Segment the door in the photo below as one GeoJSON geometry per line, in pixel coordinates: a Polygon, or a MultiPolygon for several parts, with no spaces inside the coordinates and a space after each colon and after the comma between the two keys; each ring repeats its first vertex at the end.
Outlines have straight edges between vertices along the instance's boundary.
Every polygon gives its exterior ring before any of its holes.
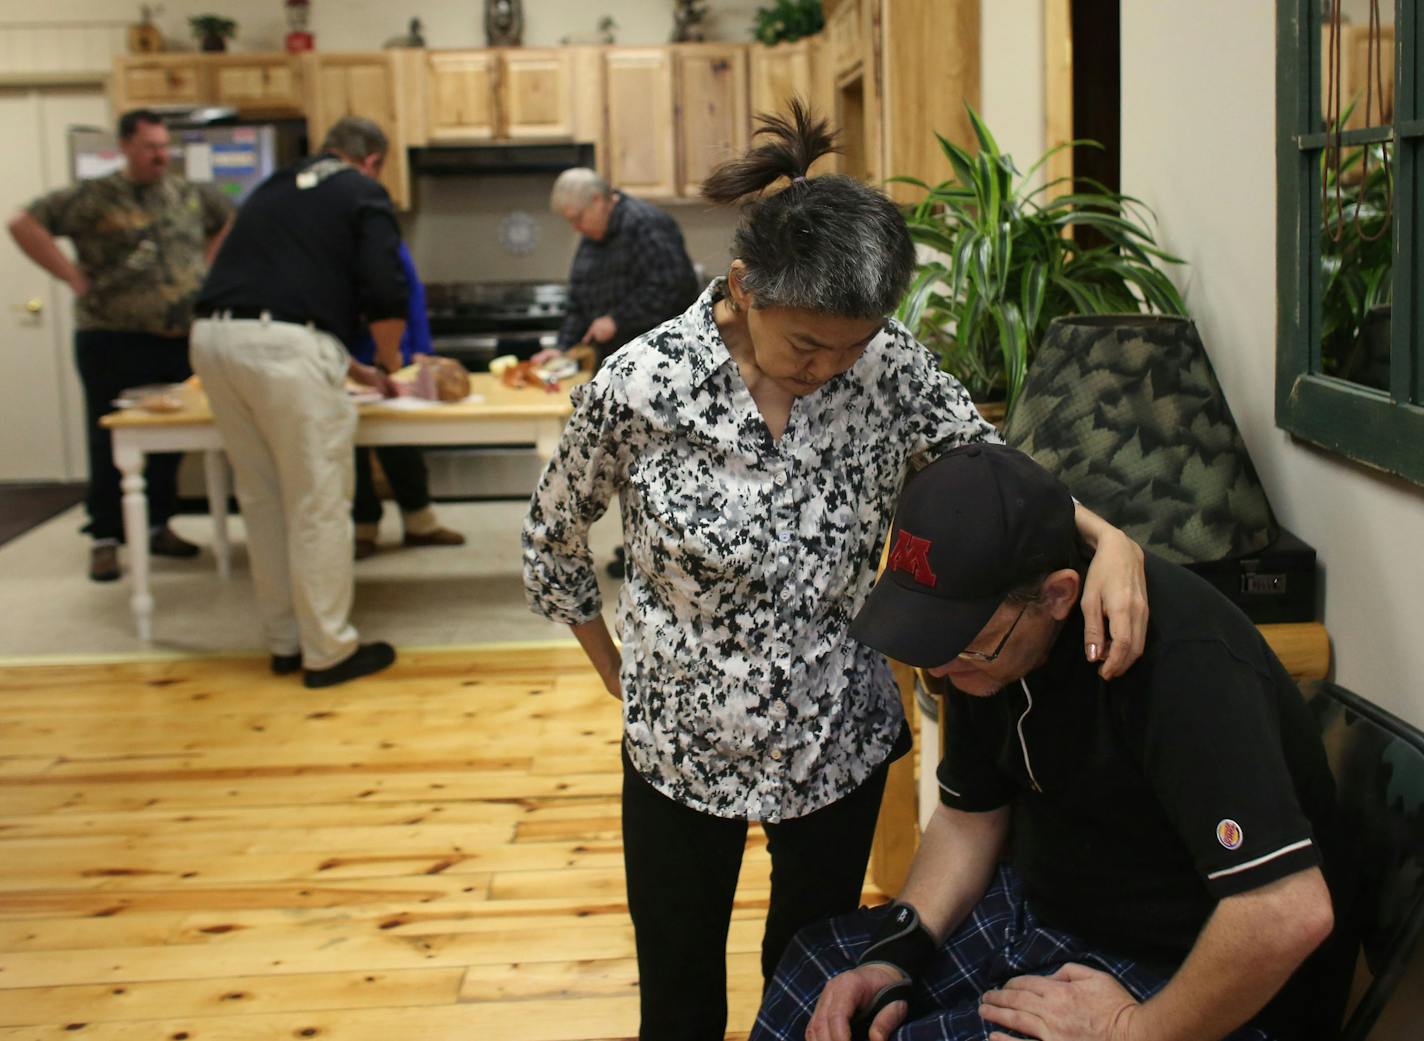
{"type": "Polygon", "coordinates": [[[314,73],[309,94],[308,113],[309,135],[313,149],[319,148],[327,130],[339,119],[350,114],[373,120],[386,134],[390,146],[380,179],[390,194],[396,208],[403,210],[410,207],[409,169],[399,101],[403,83],[398,81],[401,68],[388,53],[349,53],[312,55],[314,73]]]}
{"type": "Polygon", "coordinates": [[[606,90],[608,117],[609,180],[615,187],[645,198],[673,198],[677,193],[674,123],[673,72],[671,51],[666,48],[622,48],[608,51],[606,59],[606,90]]]}
{"type": "Polygon", "coordinates": [[[543,139],[569,140],[573,138],[572,55],[564,49],[524,49],[502,51],[503,71],[502,83],[503,135],[512,140],[543,139]]]}
{"type": "Polygon", "coordinates": [[[204,101],[203,69],[197,56],[182,57],[120,58],[115,62],[113,88],[115,112],[121,112],[140,107],[171,105],[195,105],[204,101]]]}
{"type": "Polygon", "coordinates": [[[680,192],[686,196],[697,196],[702,183],[717,165],[744,152],[747,148],[750,116],[748,97],[747,54],[744,46],[690,45],[676,48],[680,156],[680,192]]]}
{"type": "Polygon", "coordinates": [[[493,51],[428,52],[426,56],[427,97],[426,102],[427,136],[432,141],[470,141],[491,139],[495,136],[496,112],[494,103],[496,66],[493,51]]]}
{"type": "Polygon", "coordinates": [[[296,59],[284,56],[228,56],[212,57],[213,95],[215,104],[236,107],[245,117],[282,116],[301,112],[302,104],[300,65],[296,59]]]}
{"type": "MultiPolygon", "coordinates": [[[[6,331],[2,348],[7,377],[0,381],[0,481],[82,480],[87,473],[83,399],[72,361],[72,295],[68,289],[26,258],[6,234],[0,249],[0,323],[6,331]]],[[[14,89],[0,91],[0,134],[23,146],[0,151],[0,211],[8,218],[37,195],[70,182],[66,129],[71,125],[107,126],[111,121],[109,107],[100,89],[14,89]]]]}

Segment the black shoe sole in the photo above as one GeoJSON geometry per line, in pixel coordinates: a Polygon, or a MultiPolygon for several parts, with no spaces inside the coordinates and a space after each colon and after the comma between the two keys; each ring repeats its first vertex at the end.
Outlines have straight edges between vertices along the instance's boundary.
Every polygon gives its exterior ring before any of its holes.
{"type": "Polygon", "coordinates": [[[395,650],[387,643],[380,641],[359,646],[346,660],[328,668],[317,670],[305,670],[304,685],[308,688],[322,688],[350,681],[382,670],[393,664],[396,658],[395,650]]]}
{"type": "Polygon", "coordinates": [[[288,656],[273,654],[270,659],[270,668],[272,673],[276,675],[288,675],[299,671],[302,667],[302,656],[298,654],[288,656]]]}

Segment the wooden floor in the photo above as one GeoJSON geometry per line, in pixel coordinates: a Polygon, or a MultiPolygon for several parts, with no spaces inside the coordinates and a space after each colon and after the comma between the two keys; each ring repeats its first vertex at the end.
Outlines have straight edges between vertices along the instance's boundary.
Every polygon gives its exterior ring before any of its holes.
{"type": "MultiPolygon", "coordinates": [[[[625,899],[619,833],[618,712],[573,646],[405,652],[397,666],[378,677],[320,692],[268,674],[263,660],[202,659],[0,668],[0,1040],[86,1038],[96,1041],[259,1041],[318,1037],[330,1041],[586,1041],[634,1037],[637,1025],[636,969],[625,899]]],[[[768,889],[764,838],[753,828],[731,929],[731,1039],[750,1027],[760,986],[756,956],[768,889]]]]}

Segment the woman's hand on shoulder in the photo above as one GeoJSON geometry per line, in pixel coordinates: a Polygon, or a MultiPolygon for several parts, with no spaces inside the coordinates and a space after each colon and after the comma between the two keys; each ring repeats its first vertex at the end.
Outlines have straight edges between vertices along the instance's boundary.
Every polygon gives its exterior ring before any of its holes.
{"type": "Polygon", "coordinates": [[[1121,676],[1141,655],[1144,649],[1149,617],[1143,549],[1119,529],[1110,528],[1098,536],[1096,551],[1086,574],[1080,606],[1085,618],[1084,635],[1085,653],[1089,661],[1101,662],[1098,672],[1105,681],[1121,676]]]}

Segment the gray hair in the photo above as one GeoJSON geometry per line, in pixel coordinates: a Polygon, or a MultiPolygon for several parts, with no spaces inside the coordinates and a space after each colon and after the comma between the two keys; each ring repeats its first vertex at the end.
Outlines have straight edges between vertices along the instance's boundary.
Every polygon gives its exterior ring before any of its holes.
{"type": "Polygon", "coordinates": [[[551,192],[550,201],[551,210],[561,215],[566,208],[581,210],[598,197],[608,197],[612,194],[609,184],[594,170],[582,166],[564,170],[556,180],[551,192]]]}
{"type": "Polygon", "coordinates": [[[899,209],[880,192],[848,176],[830,175],[808,178],[807,171],[817,158],[835,149],[834,136],[825,121],[816,119],[800,99],[793,99],[790,118],[763,115],[757,135],[769,138],[741,157],[721,164],[703,184],[702,195],[715,203],[730,203],[755,195],[742,209],[742,218],[734,238],[733,253],[747,267],[741,285],[752,294],[754,307],[788,307],[845,317],[866,319],[883,317],[895,311],[913,276],[915,253],[909,231],[899,209]],[[783,177],[790,183],[781,191],[765,196],[765,190],[783,177]]]}
{"type": "Polygon", "coordinates": [[[345,116],[329,128],[321,147],[321,151],[332,152],[359,164],[372,154],[384,156],[388,153],[389,144],[385,132],[372,120],[357,116],[345,116]]]}

